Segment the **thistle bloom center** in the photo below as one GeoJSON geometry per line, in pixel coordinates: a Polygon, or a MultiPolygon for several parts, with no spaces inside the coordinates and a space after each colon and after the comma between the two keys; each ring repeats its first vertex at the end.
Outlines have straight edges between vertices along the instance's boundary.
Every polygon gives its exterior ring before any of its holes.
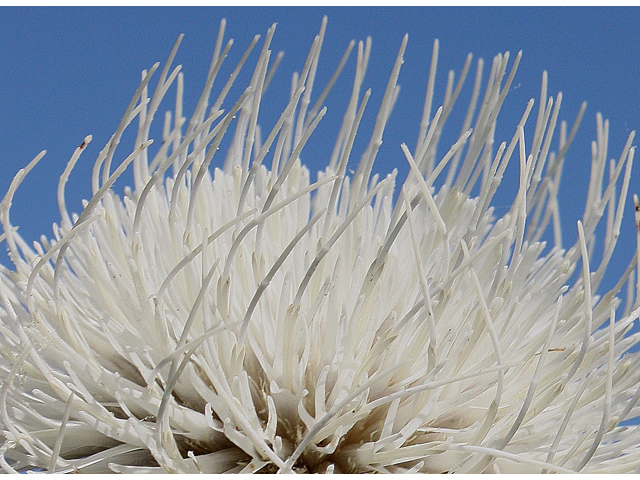
{"type": "Polygon", "coordinates": [[[398,145],[411,171],[398,189],[394,172],[381,179],[372,170],[399,90],[397,81],[408,39],[402,41],[366,150],[355,153],[354,142],[372,92],[363,86],[372,42],[351,42],[328,85],[319,93],[313,88],[326,26],[326,18],[299,74],[294,74],[289,102],[275,123],[262,131],[259,122],[279,56],[271,56],[272,26],[259,50],[251,80],[239,98],[229,101],[226,95],[258,42],[255,38],[218,94],[212,90],[232,42],[225,43],[223,21],[205,87],[191,119],[183,116],[181,68],[171,68],[180,38],[162,70],[157,64],[146,73],[116,131],[97,158],[92,179],[93,195],[79,215],[67,213],[64,191],[70,173],[91,140],[88,136],[75,152],[60,179],[58,194],[61,218],[50,238],[28,245],[10,222],[10,208],[16,188],[45,152],[18,173],[0,205],[0,223],[14,269],[0,267],[0,424],[4,438],[0,447],[0,465],[5,471],[218,473],[225,472],[633,472],[640,464],[640,430],[620,422],[639,416],[638,334],[628,333],[640,313],[637,253],[610,292],[597,293],[621,230],[634,153],[632,132],[618,160],[607,160],[608,123],[598,115],[587,204],[575,245],[563,248],[557,196],[566,155],[584,112],[584,105],[571,129],[558,118],[562,96],[548,97],[546,72],[536,116],[532,99],[508,140],[495,138],[499,112],[513,80],[521,56],[497,55],[486,76],[480,59],[459,138],[451,146],[438,144],[473,63],[469,55],[456,82],[451,75],[441,107],[433,109],[436,60],[429,74],[424,112],[415,149],[398,145]],[[355,72],[335,147],[324,151],[327,167],[314,178],[301,161],[305,145],[325,115],[324,100],[355,49],[355,72]],[[499,217],[491,204],[509,162],[519,163],[519,185],[513,204],[499,217]],[[176,107],[165,115],[164,129],[152,155],[151,125],[165,95],[176,86],[176,107]],[[113,156],[125,130],[137,124],[135,149],[115,166],[113,156]],[[593,266],[594,233],[602,220],[606,225],[601,261],[593,266]],[[120,196],[111,187],[127,168],[133,170],[134,184],[120,196]],[[353,174],[346,167],[356,154],[361,157],[353,174]],[[219,150],[224,138],[231,139],[226,153],[219,150]],[[619,299],[626,286],[626,305],[619,299]]]}

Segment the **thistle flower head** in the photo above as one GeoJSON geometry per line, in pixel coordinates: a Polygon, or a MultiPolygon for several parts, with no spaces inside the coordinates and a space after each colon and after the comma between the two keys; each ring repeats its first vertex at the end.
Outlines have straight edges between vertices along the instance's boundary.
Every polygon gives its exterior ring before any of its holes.
{"type": "Polygon", "coordinates": [[[469,56],[456,83],[451,75],[442,106],[433,109],[437,42],[416,147],[399,146],[411,170],[401,187],[395,190],[395,172],[383,178],[371,173],[398,90],[397,81],[408,38],[403,39],[366,150],[356,153],[353,147],[370,95],[363,85],[372,43],[358,43],[351,95],[335,145],[322,152],[328,166],[314,178],[301,161],[306,143],[327,111],[321,106],[355,45],[351,42],[333,77],[318,96],[313,86],[326,23],[314,41],[301,73],[293,77],[289,103],[273,125],[258,127],[277,60],[269,50],[275,27],[268,30],[248,86],[235,101],[225,97],[258,40],[253,41],[217,95],[211,90],[231,44],[225,42],[223,21],[204,90],[191,118],[182,116],[183,75],[171,67],[180,39],[162,70],[155,64],[144,76],[117,130],[96,159],[92,180],[93,195],[79,215],[67,213],[64,191],[68,176],[92,137],[87,137],[76,150],[60,179],[58,194],[61,218],[52,235],[29,247],[10,222],[11,200],[25,174],[43,157],[41,153],[16,176],[0,207],[3,234],[14,269],[0,269],[0,424],[4,438],[0,448],[0,464],[5,471],[106,472],[570,472],[634,471],[640,464],[640,429],[620,423],[639,415],[640,383],[636,334],[628,333],[640,313],[636,254],[612,291],[597,293],[619,235],[631,176],[633,132],[618,159],[607,162],[608,125],[599,115],[587,204],[575,246],[562,246],[557,195],[566,154],[585,109],[569,129],[559,116],[562,96],[548,97],[545,73],[536,116],[532,99],[509,140],[494,139],[499,113],[521,57],[495,56],[487,77],[480,60],[467,112],[454,145],[438,143],[472,66],[469,56]],[[519,163],[519,187],[511,208],[499,217],[491,203],[509,162],[519,163]],[[177,83],[176,108],[166,116],[160,145],[151,156],[150,128],[166,94],[177,83]],[[112,163],[123,132],[137,123],[136,147],[119,165],[112,163]],[[600,263],[593,265],[594,233],[601,220],[607,224],[600,263]],[[126,169],[133,169],[134,185],[119,197],[111,187],[126,169]],[[346,171],[350,158],[362,154],[355,172],[346,171]],[[230,139],[223,163],[219,146],[230,139]],[[627,285],[626,306],[618,299],[627,285]],[[150,78],[160,77],[151,95],[150,78]]]}

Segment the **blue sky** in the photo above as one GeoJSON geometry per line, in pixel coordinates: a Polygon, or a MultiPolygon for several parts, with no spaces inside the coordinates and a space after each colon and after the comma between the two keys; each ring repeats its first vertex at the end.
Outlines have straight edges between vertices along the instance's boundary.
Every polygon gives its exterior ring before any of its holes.
{"type": "MultiPolygon", "coordinates": [[[[285,104],[292,72],[300,69],[324,14],[329,20],[317,81],[320,86],[328,79],[350,40],[373,37],[373,51],[364,87],[372,87],[372,97],[351,162],[355,164],[367,142],[391,67],[404,34],[409,33],[409,42],[399,82],[402,89],[380,151],[376,171],[386,173],[397,166],[404,173],[408,169],[399,146],[404,141],[412,148],[416,141],[433,41],[439,38],[440,50],[435,103],[441,102],[448,70],[459,72],[469,51],[489,63],[498,52],[523,50],[523,58],[510,93],[504,105],[497,140],[509,140],[529,98],[538,100],[541,76],[545,68],[549,73],[549,94],[564,93],[560,117],[572,123],[583,99],[589,102],[585,118],[565,163],[561,200],[565,245],[570,246],[577,236],[575,223],[584,210],[590,164],[590,141],[595,138],[596,111],[610,119],[609,157],[618,157],[630,131],[640,128],[640,8],[336,8],[226,8],[2,8],[0,18],[0,94],[4,104],[0,111],[0,191],[3,195],[15,173],[44,148],[49,152],[18,190],[12,210],[12,222],[29,242],[51,232],[51,223],[59,221],[56,198],[57,181],[74,149],[88,133],[93,135],[93,142],[84,153],[67,187],[69,209],[79,211],[81,199],[89,197],[92,162],[114,131],[140,79],[140,72],[157,61],[164,62],[179,33],[186,34],[175,63],[184,65],[186,113],[190,114],[204,83],[221,18],[227,18],[227,36],[236,39],[226,64],[229,73],[256,32],[263,36],[272,22],[279,22],[271,48],[286,54],[268,92],[267,108],[261,108],[263,124],[270,126],[285,104]]],[[[302,158],[314,172],[327,162],[349,93],[355,60],[353,55],[330,98],[322,132],[306,148],[302,158]]],[[[611,266],[611,284],[628,263],[635,246],[632,204],[629,200],[618,251],[611,266]]],[[[517,187],[517,161],[512,163],[497,207],[505,209],[517,187]]],[[[635,163],[630,191],[640,193],[640,167],[635,163]]],[[[459,101],[458,110],[466,110],[464,99],[470,95],[470,83],[459,101]]],[[[3,245],[0,261],[7,263],[3,245]]]]}

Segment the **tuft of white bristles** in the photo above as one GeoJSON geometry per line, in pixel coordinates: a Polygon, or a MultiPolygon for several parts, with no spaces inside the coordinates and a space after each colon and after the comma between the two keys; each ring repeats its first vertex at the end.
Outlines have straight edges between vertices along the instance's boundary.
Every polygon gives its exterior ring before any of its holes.
{"type": "MultiPolygon", "coordinates": [[[[317,96],[314,84],[326,27],[326,17],[300,73],[293,76],[289,102],[270,130],[259,124],[269,84],[282,57],[269,50],[276,26],[269,28],[249,82],[235,101],[226,97],[260,39],[255,37],[217,96],[212,89],[233,42],[225,42],[223,20],[205,86],[191,119],[183,116],[181,67],[171,68],[181,36],[164,66],[147,70],[114,135],[97,157],[92,178],[93,195],[79,215],[67,212],[64,187],[90,136],[77,148],[59,182],[60,223],[53,226],[53,238],[27,245],[8,215],[16,189],[45,153],[18,172],[0,205],[0,223],[13,268],[0,267],[0,467],[7,472],[46,471],[53,473],[150,473],[297,472],[339,473],[640,472],[640,425],[628,421],[640,416],[639,335],[630,330],[640,314],[640,256],[636,253],[612,290],[602,293],[599,288],[620,234],[631,176],[634,131],[617,159],[608,160],[608,123],[598,113],[587,202],[575,245],[563,248],[557,195],[566,154],[584,114],[584,103],[571,129],[558,117],[562,96],[548,97],[545,71],[536,117],[532,98],[508,140],[494,139],[500,111],[522,56],[496,55],[486,79],[479,59],[469,105],[457,140],[451,146],[438,144],[473,62],[470,54],[456,83],[450,73],[443,104],[433,109],[438,47],[436,40],[416,147],[398,144],[410,171],[394,198],[396,172],[381,178],[372,171],[399,89],[398,80],[408,37],[403,38],[367,145],[352,176],[347,171],[371,93],[363,88],[372,42],[351,42],[326,87],[317,96]],[[315,181],[301,161],[305,145],[327,112],[323,103],[354,49],[357,55],[351,94],[334,147],[318,153],[328,164],[315,181]],[[509,162],[519,163],[519,187],[511,207],[500,217],[491,204],[509,162]],[[151,124],[172,85],[177,85],[175,109],[164,116],[164,129],[151,159],[151,124]],[[119,165],[112,162],[124,131],[137,122],[136,146],[119,165]],[[113,189],[114,182],[131,167],[135,184],[120,197],[113,189]],[[600,263],[594,261],[595,233],[600,222],[606,226],[600,263]],[[156,88],[150,95],[150,80],[160,71],[156,88]]],[[[640,239],[638,196],[634,196],[638,244],[640,239]]]]}

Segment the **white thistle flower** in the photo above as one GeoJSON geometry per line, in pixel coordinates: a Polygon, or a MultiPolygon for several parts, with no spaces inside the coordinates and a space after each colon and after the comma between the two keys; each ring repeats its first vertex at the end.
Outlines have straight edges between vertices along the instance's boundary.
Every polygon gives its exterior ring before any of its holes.
{"type": "Polygon", "coordinates": [[[345,171],[370,91],[361,93],[371,42],[359,43],[352,95],[326,169],[314,183],[299,158],[305,143],[326,111],[320,107],[354,45],[353,41],[316,104],[310,102],[326,20],[299,75],[294,76],[290,103],[264,139],[258,127],[262,98],[274,69],[268,48],[275,29],[269,29],[249,86],[236,102],[224,102],[235,72],[209,108],[211,88],[231,43],[223,44],[223,21],[204,92],[188,123],[182,113],[182,73],[170,69],[177,43],[150,99],[146,87],[158,64],[146,73],[118,129],[97,158],[92,179],[93,196],[79,216],[67,214],[63,188],[89,137],[77,148],[59,183],[60,226],[54,225],[54,239],[27,245],[10,222],[9,211],[16,188],[45,152],[18,173],[0,206],[4,240],[16,269],[0,271],[1,362],[0,418],[3,434],[0,463],[7,472],[35,469],[59,472],[494,472],[626,472],[640,466],[640,427],[619,424],[640,414],[640,353],[630,352],[640,337],[628,333],[640,311],[636,254],[614,289],[600,296],[596,293],[618,238],[631,174],[633,132],[618,160],[607,161],[608,124],[599,115],[587,204],[575,246],[561,247],[557,195],[564,158],[585,109],[570,130],[557,121],[562,95],[548,99],[545,74],[537,119],[530,118],[532,99],[510,141],[493,145],[498,113],[513,79],[521,55],[509,64],[509,54],[495,56],[484,92],[481,60],[459,140],[449,148],[435,148],[472,63],[470,55],[456,84],[451,76],[443,106],[432,112],[437,41],[416,149],[401,148],[412,170],[394,202],[394,173],[383,179],[370,174],[394,101],[407,38],[401,43],[370,141],[352,178],[345,171]],[[520,163],[519,191],[509,211],[498,218],[490,203],[510,160],[520,163]],[[148,160],[150,125],[168,88],[177,80],[176,111],[166,115],[162,142],[153,159],[148,160]],[[124,130],[137,121],[136,149],[115,169],[111,162],[124,130]],[[602,260],[596,269],[590,262],[595,230],[604,215],[606,224],[602,260]],[[110,187],[131,164],[135,185],[121,199],[110,187]],[[223,169],[209,170],[224,135],[232,138],[223,169]],[[624,308],[617,296],[626,283],[628,292],[624,308]],[[544,236],[554,237],[555,247],[545,247],[544,236]],[[525,145],[525,129],[532,131],[533,141],[525,145]]]}

